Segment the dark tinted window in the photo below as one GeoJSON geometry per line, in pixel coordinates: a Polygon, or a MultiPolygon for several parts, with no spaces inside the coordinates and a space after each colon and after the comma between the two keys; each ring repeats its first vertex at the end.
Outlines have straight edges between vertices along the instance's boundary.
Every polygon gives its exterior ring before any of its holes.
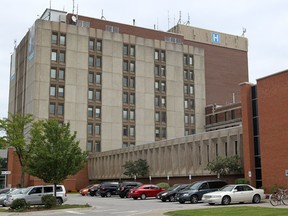
{"type": "Polygon", "coordinates": [[[209,188],[208,183],[203,183],[199,188],[199,190],[204,190],[209,188]]]}
{"type": "Polygon", "coordinates": [[[53,187],[51,186],[47,187],[44,187],[44,193],[48,193],[53,192],[53,187]]]}
{"type": "Polygon", "coordinates": [[[42,192],[42,187],[36,187],[32,189],[29,194],[43,193],[42,192]]]}
{"type": "Polygon", "coordinates": [[[226,183],[222,181],[216,181],[214,182],[209,182],[209,186],[211,189],[215,189],[220,188],[226,185],[226,183]]]}

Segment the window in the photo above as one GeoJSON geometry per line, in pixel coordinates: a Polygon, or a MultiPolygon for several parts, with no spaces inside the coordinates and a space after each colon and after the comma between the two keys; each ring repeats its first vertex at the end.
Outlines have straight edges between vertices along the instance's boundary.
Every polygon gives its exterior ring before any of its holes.
{"type": "Polygon", "coordinates": [[[159,76],[160,74],[160,69],[159,71],[160,66],[159,65],[155,65],[154,70],[155,76],[159,76]]]}
{"type": "Polygon", "coordinates": [[[193,70],[192,72],[190,69],[189,74],[189,78],[190,80],[194,80],[193,70]]]}
{"type": "Polygon", "coordinates": [[[160,122],[160,113],[159,112],[155,112],[155,120],[156,122],[160,122]]]}
{"type": "Polygon", "coordinates": [[[88,65],[93,67],[94,65],[94,56],[89,56],[88,59],[88,65]]]}
{"type": "Polygon", "coordinates": [[[51,53],[51,60],[53,61],[57,61],[57,51],[53,50],[51,53]]]}
{"type": "Polygon", "coordinates": [[[187,114],[185,114],[184,119],[184,123],[187,124],[189,123],[189,115],[187,114]]]}
{"type": "Polygon", "coordinates": [[[188,94],[188,85],[184,85],[184,94],[188,94]]]}
{"type": "Polygon", "coordinates": [[[166,76],[166,70],[165,66],[161,66],[161,76],[166,76]]]}
{"type": "Polygon", "coordinates": [[[130,120],[134,121],[135,119],[135,110],[130,110],[130,120]]]}
{"type": "Polygon", "coordinates": [[[129,134],[131,137],[135,137],[135,127],[134,126],[130,126],[130,132],[129,134]]]}
{"type": "Polygon", "coordinates": [[[159,96],[155,96],[155,106],[160,106],[160,97],[159,96]]]}
{"type": "Polygon", "coordinates": [[[186,109],[190,108],[188,106],[188,99],[185,99],[184,102],[184,108],[186,109]]]}
{"type": "Polygon", "coordinates": [[[135,78],[130,78],[130,88],[135,88],[135,78]]]}
{"type": "Polygon", "coordinates": [[[166,99],[167,98],[163,97],[161,99],[161,104],[162,106],[166,106],[166,99]]]}
{"type": "Polygon", "coordinates": [[[231,110],[231,119],[235,119],[235,110],[231,110]]]}
{"type": "Polygon", "coordinates": [[[165,61],[166,59],[165,55],[165,51],[161,51],[161,61],[165,61]]]}
{"type": "Polygon", "coordinates": [[[159,51],[157,50],[155,50],[154,54],[154,58],[155,60],[159,60],[159,51]]]}
{"type": "Polygon", "coordinates": [[[101,145],[100,141],[96,141],[95,144],[95,151],[97,152],[101,152],[101,145]]]}
{"type": "Polygon", "coordinates": [[[94,81],[94,73],[93,72],[89,72],[88,77],[88,81],[89,83],[93,83],[94,81]]]}
{"type": "Polygon", "coordinates": [[[184,70],[184,79],[188,79],[188,71],[186,70],[184,70]]]}
{"type": "Polygon", "coordinates": [[[96,124],[95,127],[95,134],[97,135],[101,135],[101,125],[100,124],[96,124]]]}
{"type": "Polygon", "coordinates": [[[50,86],[50,96],[51,96],[55,97],[56,95],[56,87],[54,86],[50,86]]]}
{"type": "Polygon", "coordinates": [[[64,35],[60,35],[60,45],[65,46],[66,44],[66,36],[64,35]]]}
{"type": "Polygon", "coordinates": [[[60,52],[59,57],[59,62],[64,63],[65,63],[65,52],[60,52]]]}
{"type": "Polygon", "coordinates": [[[130,62],[130,72],[135,72],[135,62],[130,62]]]}
{"type": "Polygon", "coordinates": [[[96,118],[100,118],[101,116],[101,108],[100,107],[96,107],[95,110],[95,116],[96,118]]]}
{"type": "Polygon", "coordinates": [[[124,45],[123,48],[123,55],[127,56],[128,54],[128,45],[124,45]]]}
{"type": "Polygon", "coordinates": [[[96,79],[95,80],[96,84],[101,84],[101,73],[97,73],[96,75],[96,79]]]}
{"type": "Polygon", "coordinates": [[[166,112],[162,112],[161,115],[161,122],[164,123],[166,122],[166,112]]]}
{"type": "Polygon", "coordinates": [[[188,61],[189,65],[193,65],[193,57],[191,56],[189,56],[189,63],[188,61]]]}
{"type": "Polygon", "coordinates": [[[125,109],[123,111],[123,118],[124,120],[128,120],[128,111],[129,110],[125,109]]]}
{"type": "Polygon", "coordinates": [[[55,45],[56,44],[58,43],[58,34],[56,33],[52,33],[51,39],[51,43],[55,45]]]}
{"type": "Polygon", "coordinates": [[[191,115],[190,118],[190,123],[193,124],[195,123],[195,120],[194,115],[191,115]]]}
{"type": "Polygon", "coordinates": [[[87,127],[87,133],[90,135],[94,134],[93,133],[93,124],[91,124],[89,123],[87,127]]]}
{"type": "Polygon", "coordinates": [[[99,52],[103,51],[102,50],[102,41],[101,40],[97,40],[96,45],[96,50],[99,52]]]}
{"type": "Polygon", "coordinates": [[[91,39],[89,41],[89,50],[94,50],[94,41],[95,40],[91,39]]]}
{"type": "Polygon", "coordinates": [[[163,80],[161,83],[161,91],[164,92],[166,91],[166,84],[163,80]]]}
{"type": "Polygon", "coordinates": [[[135,56],[135,46],[130,46],[130,56],[135,56]]]}
{"type": "Polygon", "coordinates": [[[87,143],[87,147],[86,148],[88,152],[92,152],[93,150],[93,141],[88,141],[87,143]]]}
{"type": "Polygon", "coordinates": [[[125,143],[122,143],[122,148],[127,148],[128,147],[128,143],[127,142],[123,142],[125,143]]]}
{"type": "Polygon", "coordinates": [[[50,78],[56,79],[57,77],[57,73],[56,68],[51,68],[50,73],[50,78]]]}
{"type": "Polygon", "coordinates": [[[155,128],[155,137],[158,138],[160,137],[160,128],[155,128]]]}
{"type": "Polygon", "coordinates": [[[123,93],[123,97],[122,95],[123,99],[123,103],[128,103],[128,93],[123,93]]]}
{"type": "Polygon", "coordinates": [[[93,107],[88,107],[87,113],[88,115],[88,117],[93,117],[93,107]]]}
{"type": "Polygon", "coordinates": [[[96,96],[95,95],[96,101],[101,101],[101,90],[96,90],[95,94],[96,96]]]}
{"type": "Polygon", "coordinates": [[[64,115],[64,105],[62,104],[58,104],[58,115],[64,115]]]}
{"type": "Polygon", "coordinates": [[[124,71],[128,71],[128,61],[123,61],[123,69],[124,71]]]}
{"type": "Polygon", "coordinates": [[[93,90],[89,89],[88,92],[88,100],[93,100],[93,90]]]}
{"type": "Polygon", "coordinates": [[[162,128],[161,130],[162,134],[161,132],[162,138],[166,138],[166,128],[162,128]]]}
{"type": "Polygon", "coordinates": [[[99,56],[97,56],[96,59],[96,67],[97,67],[101,68],[102,66],[102,58],[99,56]]]}
{"type": "Polygon", "coordinates": [[[128,126],[123,126],[123,136],[128,136],[128,126]]]}
{"type": "Polygon", "coordinates": [[[50,103],[49,108],[49,114],[54,115],[55,115],[55,103],[50,103]]]}
{"type": "Polygon", "coordinates": [[[128,77],[125,77],[124,75],[123,80],[123,85],[124,87],[128,87],[128,77]]]}
{"type": "Polygon", "coordinates": [[[64,80],[65,78],[65,70],[63,69],[59,69],[59,80],[64,80]]]}
{"type": "Polygon", "coordinates": [[[58,90],[58,96],[60,97],[64,97],[64,87],[59,87],[58,90]]]}
{"type": "Polygon", "coordinates": [[[130,104],[135,104],[135,94],[130,94],[130,104]]]}
{"type": "Polygon", "coordinates": [[[158,91],[159,91],[159,81],[155,81],[155,90],[158,91]]]}
{"type": "Polygon", "coordinates": [[[190,94],[194,94],[194,86],[189,86],[189,92],[190,94]]]}

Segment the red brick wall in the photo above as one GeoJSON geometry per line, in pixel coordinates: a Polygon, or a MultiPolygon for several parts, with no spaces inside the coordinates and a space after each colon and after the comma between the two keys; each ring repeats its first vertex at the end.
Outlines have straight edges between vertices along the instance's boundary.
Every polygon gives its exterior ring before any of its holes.
{"type": "Polygon", "coordinates": [[[244,174],[246,179],[249,179],[251,185],[256,186],[255,174],[254,172],[255,168],[254,157],[254,146],[253,137],[252,116],[252,102],[251,89],[251,85],[248,83],[245,83],[241,84],[241,92],[242,114],[242,119],[243,141],[243,152],[244,170],[244,174]],[[252,176],[251,178],[247,175],[250,170],[251,172],[252,176]]]}
{"type": "Polygon", "coordinates": [[[258,80],[257,84],[258,92],[258,103],[259,125],[262,167],[262,174],[263,184],[266,188],[270,188],[274,184],[280,185],[288,189],[288,177],[285,176],[285,170],[288,170],[288,98],[288,69],[287,71],[280,73],[258,80]]]}

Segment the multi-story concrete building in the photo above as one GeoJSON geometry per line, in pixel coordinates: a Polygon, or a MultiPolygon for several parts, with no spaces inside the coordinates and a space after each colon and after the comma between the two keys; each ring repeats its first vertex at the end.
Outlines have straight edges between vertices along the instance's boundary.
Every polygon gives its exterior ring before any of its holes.
{"type": "Polygon", "coordinates": [[[9,106],[9,113],[31,113],[38,119],[46,119],[51,118],[70,122],[72,130],[76,131],[81,147],[91,152],[100,152],[145,144],[205,132],[205,106],[216,102],[222,104],[240,100],[239,83],[248,81],[247,42],[245,38],[183,25],[178,25],[166,32],[77,15],[55,10],[47,9],[43,14],[33,25],[17,47],[11,58],[11,72],[9,106]]]}

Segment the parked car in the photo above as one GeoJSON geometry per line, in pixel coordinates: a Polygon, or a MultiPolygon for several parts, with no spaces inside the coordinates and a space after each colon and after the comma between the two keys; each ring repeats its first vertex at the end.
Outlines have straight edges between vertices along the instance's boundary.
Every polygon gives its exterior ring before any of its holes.
{"type": "Polygon", "coordinates": [[[88,195],[89,193],[89,189],[98,185],[99,184],[91,184],[81,189],[79,192],[82,196],[88,195]]]}
{"type": "Polygon", "coordinates": [[[146,197],[155,197],[156,199],[157,194],[163,191],[165,191],[165,189],[159,187],[159,186],[151,184],[145,184],[135,188],[131,189],[129,192],[128,196],[133,198],[135,200],[139,198],[143,199],[142,200],[146,199],[146,197]]]}
{"type": "Polygon", "coordinates": [[[129,197],[128,194],[130,189],[141,186],[143,184],[139,182],[123,182],[121,183],[120,183],[118,188],[117,189],[117,195],[118,193],[119,197],[124,198],[124,197],[128,198],[129,197]]]}
{"type": "Polygon", "coordinates": [[[119,183],[117,182],[103,182],[105,183],[101,183],[98,191],[100,196],[103,197],[111,197],[111,195],[116,195],[118,186],[119,186],[119,183]]]}
{"type": "Polygon", "coordinates": [[[92,187],[88,189],[88,194],[91,196],[98,196],[99,194],[99,192],[100,184],[93,186],[92,187]]]}
{"type": "MultiPolygon", "coordinates": [[[[3,202],[5,206],[10,206],[14,200],[19,199],[23,199],[28,203],[31,205],[39,205],[43,204],[41,198],[45,195],[51,194],[52,196],[54,193],[54,186],[52,185],[42,185],[38,186],[32,186],[25,189],[19,189],[19,191],[14,191],[7,195],[7,199],[3,202]]],[[[67,201],[67,196],[65,187],[62,185],[57,185],[56,188],[56,198],[57,204],[61,205],[63,203],[67,201]]]]}
{"type": "Polygon", "coordinates": [[[11,192],[19,189],[14,188],[9,188],[9,190],[4,190],[7,191],[3,193],[3,191],[1,191],[0,196],[0,205],[5,206],[4,203],[4,202],[7,198],[7,195],[11,193],[11,192]]]}
{"type": "Polygon", "coordinates": [[[208,203],[211,205],[218,204],[229,205],[227,204],[234,203],[238,203],[242,202],[249,203],[260,203],[265,197],[264,190],[262,189],[257,189],[249,185],[245,184],[230,184],[232,185],[227,185],[222,188],[218,191],[213,192],[209,193],[203,195],[202,200],[203,202],[208,203]]]}
{"type": "Polygon", "coordinates": [[[228,184],[224,181],[220,180],[211,180],[209,181],[201,181],[193,183],[187,190],[177,192],[176,196],[176,200],[180,203],[182,204],[186,202],[186,201],[190,201],[192,203],[196,203],[201,200],[203,195],[207,193],[215,191],[228,184]]]}
{"type": "Polygon", "coordinates": [[[163,201],[161,202],[166,202],[167,200],[171,202],[174,202],[175,201],[175,197],[176,193],[182,190],[184,190],[191,185],[187,184],[177,184],[172,187],[170,187],[167,191],[163,191],[157,194],[157,199],[161,199],[163,201]]]}

